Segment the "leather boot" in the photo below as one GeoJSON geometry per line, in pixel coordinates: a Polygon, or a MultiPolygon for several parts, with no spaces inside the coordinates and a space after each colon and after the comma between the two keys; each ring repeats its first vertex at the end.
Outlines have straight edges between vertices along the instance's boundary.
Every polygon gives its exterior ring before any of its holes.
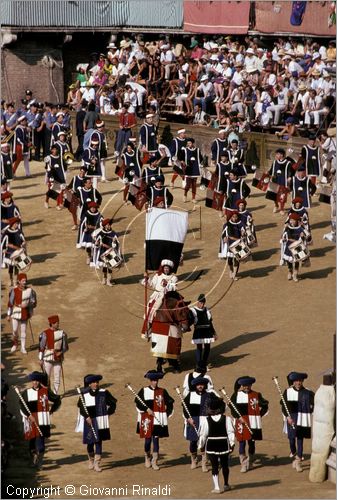
{"type": "Polygon", "coordinates": [[[191,453],[191,469],[196,469],[198,465],[198,462],[197,453],[191,453]]]}
{"type": "Polygon", "coordinates": [[[206,453],[202,453],[202,458],[201,462],[202,468],[202,472],[208,472],[207,461],[207,457],[206,453]]]}
{"type": "Polygon", "coordinates": [[[103,471],[102,470],[101,466],[100,468],[101,459],[101,455],[94,455],[94,468],[93,466],[94,471],[99,472],[103,471]]]}
{"type": "Polygon", "coordinates": [[[153,469],[155,470],[159,470],[159,467],[157,463],[159,456],[160,455],[156,452],[153,452],[151,463],[153,469]]]}
{"type": "Polygon", "coordinates": [[[43,456],[44,458],[44,452],[40,452],[38,455],[36,465],[37,469],[41,470],[42,468],[43,456]]]}
{"type": "Polygon", "coordinates": [[[94,453],[88,453],[88,460],[89,458],[88,466],[89,470],[93,470],[94,468],[94,453]]]}
{"type": "Polygon", "coordinates": [[[151,457],[149,452],[148,452],[146,453],[145,454],[145,467],[147,468],[151,468],[151,457]]]}

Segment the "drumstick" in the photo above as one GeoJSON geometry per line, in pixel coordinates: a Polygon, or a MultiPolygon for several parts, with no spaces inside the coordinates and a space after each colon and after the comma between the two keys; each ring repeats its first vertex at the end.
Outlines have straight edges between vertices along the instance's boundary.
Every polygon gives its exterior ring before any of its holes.
{"type": "MultiPolygon", "coordinates": [[[[282,403],[283,403],[285,411],[286,411],[288,418],[292,419],[291,418],[291,416],[283,395],[282,391],[278,382],[278,378],[279,377],[275,376],[271,378],[274,382],[280,395],[282,403]]],[[[290,424],[293,429],[295,429],[295,426],[293,422],[292,424],[290,424]]]]}

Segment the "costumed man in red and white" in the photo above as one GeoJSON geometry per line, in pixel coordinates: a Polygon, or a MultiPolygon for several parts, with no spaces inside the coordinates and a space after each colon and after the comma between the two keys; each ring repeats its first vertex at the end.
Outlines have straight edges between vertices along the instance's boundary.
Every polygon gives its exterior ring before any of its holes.
{"type": "Polygon", "coordinates": [[[31,457],[34,466],[40,469],[42,466],[42,462],[45,450],[45,438],[50,437],[50,430],[51,424],[50,419],[50,415],[56,411],[61,405],[61,398],[50,391],[47,386],[47,377],[45,373],[34,371],[27,377],[32,383],[32,387],[25,390],[22,394],[20,400],[20,410],[23,418],[24,432],[25,440],[29,440],[29,450],[31,457]],[[50,409],[50,403],[52,403],[52,407],[50,409]]]}
{"type": "Polygon", "coordinates": [[[10,291],[9,296],[7,318],[8,321],[12,320],[13,336],[13,345],[11,349],[12,354],[17,350],[19,339],[18,334],[20,328],[21,346],[21,351],[23,354],[27,354],[26,347],[26,335],[27,323],[33,314],[33,310],[37,304],[37,299],[36,294],[32,287],[27,287],[27,275],[24,273],[18,273],[18,284],[10,291]]]}
{"type": "Polygon", "coordinates": [[[158,381],[164,377],[164,374],[155,370],[150,370],[143,376],[149,380],[149,386],[141,389],[138,393],[138,398],[134,398],[138,414],[137,427],[137,432],[141,438],[145,439],[144,447],[145,455],[145,467],[159,470],[158,462],[159,454],[159,438],[169,437],[168,426],[168,419],[173,413],[173,409],[174,399],[168,393],[165,388],[158,388],[158,381]],[[151,442],[153,451],[151,460],[151,442]],[[145,405],[140,402],[141,399],[145,405]]]}
{"type": "Polygon", "coordinates": [[[264,399],[261,393],[252,390],[252,386],[256,380],[254,377],[245,376],[237,379],[234,386],[234,392],[231,399],[241,416],[231,407],[232,414],[235,419],[235,431],[236,437],[239,442],[239,455],[241,466],[240,472],[246,473],[253,463],[255,451],[255,440],[262,440],[262,427],[261,418],[268,413],[268,401],[264,399]],[[246,446],[246,442],[248,442],[248,457],[245,452],[246,446]]]}
{"type": "Polygon", "coordinates": [[[54,382],[54,393],[58,395],[60,384],[62,365],[64,354],[68,349],[67,334],[59,328],[59,315],[53,315],[48,318],[49,327],[40,334],[39,339],[39,358],[42,369],[47,373],[50,384],[51,373],[53,372],[54,382]]]}

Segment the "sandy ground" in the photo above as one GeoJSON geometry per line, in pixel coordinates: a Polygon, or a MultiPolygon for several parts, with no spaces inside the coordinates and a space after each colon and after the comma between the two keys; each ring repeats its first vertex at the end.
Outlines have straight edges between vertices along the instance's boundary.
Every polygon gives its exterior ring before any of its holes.
{"type": "MultiPolygon", "coordinates": [[[[194,366],[194,353],[190,332],[184,335],[182,359],[183,374],[167,373],[162,384],[176,400],[175,412],[170,421],[170,438],[161,441],[161,471],[145,470],[143,463],[143,443],[135,433],[136,415],[132,394],[123,386],[129,381],[137,391],[144,383],[143,373],[156,365],[149,352],[149,344],[140,338],[143,309],[144,291],[139,282],[143,274],[145,215],[131,206],[122,206],[121,183],[116,181],[98,185],[103,195],[104,216],[114,216],[114,227],[122,240],[126,265],[114,275],[118,285],[111,288],[99,284],[101,276],[87,266],[84,252],[75,248],[76,233],[71,230],[72,221],[69,212],[44,208],[44,172],[42,163],[32,163],[32,179],[18,178],[11,186],[23,217],[29,253],[34,261],[28,276],[38,295],[38,305],[32,323],[35,340],[47,324],[47,316],[56,313],[60,314],[62,328],[68,333],[70,345],[64,364],[66,390],[61,409],[54,415],[52,436],[48,444],[43,470],[37,473],[27,465],[26,445],[21,439],[20,421],[8,423],[8,431],[13,443],[12,457],[6,473],[6,482],[17,487],[60,486],[60,491],[52,493],[51,498],[69,498],[63,488],[69,484],[75,487],[74,498],[101,498],[118,497],[117,491],[89,490],[94,487],[121,488],[120,497],[147,497],[164,496],[165,490],[153,496],[132,485],[142,485],[149,488],[169,485],[171,498],[213,498],[211,474],[203,474],[200,467],[192,472],[189,465],[188,444],[183,437],[183,423],[180,404],[174,388],[194,366]],[[104,443],[103,473],[99,474],[87,470],[85,447],[79,434],[74,432],[77,415],[75,386],[82,383],[83,375],[90,373],[103,373],[103,383],[118,400],[117,412],[110,420],[113,440],[104,443]]],[[[322,380],[322,372],[332,367],[332,347],[335,328],[335,246],[321,237],[329,230],[330,207],[315,200],[310,213],[314,241],[311,268],[303,269],[299,283],[287,282],[285,267],[279,267],[279,242],[284,218],[272,212],[272,204],[254,189],[249,204],[254,216],[259,244],[253,251],[253,260],[241,266],[240,281],[232,283],[222,261],[217,260],[218,243],[223,221],[201,201],[189,218],[189,230],[184,251],[184,264],[178,271],[180,287],[186,299],[194,301],[199,293],[207,293],[219,339],[211,350],[212,376],[216,390],[224,385],[230,393],[236,378],[246,373],[257,378],[256,388],[270,401],[270,410],[263,422],[264,441],[257,443],[258,464],[248,474],[239,474],[237,445],[231,461],[231,492],[225,494],[229,498],[335,498],[335,488],[331,483],[313,484],[308,481],[310,442],[305,442],[304,472],[298,475],[291,467],[287,439],[283,434],[278,394],[271,377],[278,374],[281,386],[285,388],[287,372],[294,370],[309,372],[308,387],[316,391],[322,380]],[[200,205],[202,226],[200,231],[200,205]]],[[[37,368],[38,351],[34,345],[27,355],[10,354],[10,325],[3,321],[2,349],[10,383],[25,388],[27,372],[37,368]]],[[[182,190],[174,189],[175,207],[192,210],[192,203],[182,204],[182,190]]],[[[3,319],[9,290],[7,271],[3,275],[3,319]]],[[[9,404],[10,410],[17,413],[17,403],[13,392],[9,404]]],[[[111,163],[108,167],[108,178],[115,178],[111,163]]],[[[201,199],[205,192],[198,191],[201,199]]]]}

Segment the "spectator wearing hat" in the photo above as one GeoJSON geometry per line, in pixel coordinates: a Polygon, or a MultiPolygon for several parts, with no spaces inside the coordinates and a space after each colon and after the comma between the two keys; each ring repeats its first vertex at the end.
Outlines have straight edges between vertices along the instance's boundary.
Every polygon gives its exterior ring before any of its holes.
{"type": "Polygon", "coordinates": [[[10,187],[10,183],[13,179],[14,178],[13,167],[13,158],[11,153],[11,149],[9,143],[5,142],[1,144],[1,154],[0,158],[1,166],[1,179],[6,179],[9,187],[10,187]]]}
{"type": "Polygon", "coordinates": [[[198,297],[196,306],[190,307],[189,318],[190,325],[194,326],[192,341],[192,344],[196,344],[196,361],[197,365],[207,367],[210,350],[210,345],[218,338],[213,325],[212,316],[210,310],[205,306],[206,298],[204,294],[200,294],[198,297]]]}
{"type": "Polygon", "coordinates": [[[1,231],[7,227],[9,223],[9,219],[15,217],[21,219],[21,215],[19,209],[13,200],[13,194],[9,191],[4,191],[1,195],[1,231]]]}
{"type": "Polygon", "coordinates": [[[270,122],[273,120],[273,125],[279,125],[280,121],[281,115],[288,107],[288,90],[285,86],[285,83],[282,81],[277,84],[275,88],[274,95],[274,100],[276,97],[276,104],[272,104],[267,108],[267,112],[270,122]]]}
{"type": "Polygon", "coordinates": [[[10,285],[13,286],[13,275],[18,275],[18,268],[14,264],[12,257],[14,252],[26,248],[26,241],[23,233],[21,227],[21,221],[20,217],[12,217],[8,219],[8,224],[6,228],[2,230],[2,236],[1,247],[3,258],[2,267],[8,266],[8,269],[10,281],[10,285]]]}
{"type": "Polygon", "coordinates": [[[167,209],[171,206],[173,201],[173,197],[168,188],[164,186],[165,179],[163,174],[156,176],[154,184],[152,186],[148,186],[147,193],[147,207],[150,208],[156,207],[159,208],[163,208],[167,209]]]}
{"type": "Polygon", "coordinates": [[[98,210],[98,205],[95,201],[88,202],[88,209],[79,227],[78,236],[76,247],[85,249],[87,254],[87,265],[90,265],[92,260],[92,252],[94,244],[93,237],[93,232],[98,228],[103,217],[98,210]]]}
{"type": "Polygon", "coordinates": [[[92,261],[92,265],[97,269],[101,268],[103,274],[102,285],[112,286],[116,284],[116,282],[112,280],[112,267],[107,262],[104,254],[109,253],[113,249],[115,253],[119,258],[121,264],[122,260],[120,253],[120,244],[117,233],[112,228],[113,219],[105,218],[101,220],[99,231],[95,231],[94,242],[94,249],[92,261]]]}
{"type": "Polygon", "coordinates": [[[241,466],[240,472],[245,473],[250,469],[254,461],[255,449],[255,441],[262,440],[262,417],[267,414],[268,410],[269,402],[264,398],[260,392],[252,390],[252,386],[256,381],[255,377],[245,376],[237,379],[234,386],[234,392],[231,397],[231,400],[237,409],[241,416],[240,418],[231,406],[231,412],[235,420],[235,433],[236,437],[239,442],[239,455],[241,466]],[[246,444],[248,441],[248,457],[246,454],[246,444]],[[244,423],[248,425],[252,433],[250,433],[244,423]]]}
{"type": "MultiPolygon", "coordinates": [[[[185,439],[189,442],[189,449],[191,456],[191,469],[193,470],[198,467],[198,444],[199,432],[203,423],[203,421],[207,419],[207,414],[210,403],[213,401],[221,402],[214,390],[208,388],[209,379],[201,376],[198,376],[191,381],[191,390],[184,399],[183,412],[185,418],[184,435],[185,439]]],[[[205,444],[204,441],[200,447],[202,460],[202,472],[208,472],[207,463],[207,459],[205,449],[205,444]]]]}
{"type": "Polygon", "coordinates": [[[102,445],[103,441],[111,440],[109,425],[109,416],[115,413],[117,403],[117,399],[107,390],[99,387],[99,382],[103,379],[102,375],[96,374],[89,374],[84,377],[84,387],[81,391],[81,396],[78,401],[77,406],[79,409],[79,416],[76,429],[76,432],[83,432],[83,444],[87,444],[87,450],[89,462],[88,465],[89,470],[93,470],[96,472],[102,472],[101,463],[103,450],[102,445]]]}
{"type": "Polygon", "coordinates": [[[289,281],[293,280],[295,282],[299,282],[299,273],[300,261],[295,261],[291,249],[289,248],[292,243],[297,242],[303,242],[306,246],[306,236],[303,225],[301,223],[301,216],[297,213],[292,212],[288,217],[288,221],[285,225],[281,238],[281,254],[280,265],[287,263],[288,271],[288,279],[289,281]]]}
{"type": "Polygon", "coordinates": [[[51,385],[51,375],[53,372],[53,393],[58,394],[61,382],[61,377],[62,365],[64,358],[64,353],[68,351],[68,347],[67,334],[59,328],[59,315],[51,315],[48,319],[49,327],[42,332],[39,336],[39,360],[41,367],[48,377],[49,385],[51,385]]]}
{"type": "Polygon", "coordinates": [[[225,492],[230,490],[229,481],[229,454],[233,451],[235,443],[235,436],[234,429],[231,417],[224,414],[226,407],[225,403],[220,400],[211,400],[207,412],[207,418],[202,420],[200,428],[200,435],[198,444],[200,449],[204,449],[212,465],[213,488],[210,493],[218,493],[225,492]],[[222,491],[219,484],[219,471],[222,471],[224,482],[224,487],[222,491]]]}
{"type": "Polygon", "coordinates": [[[20,409],[22,416],[24,431],[24,436],[25,440],[29,441],[29,451],[33,466],[41,470],[45,449],[45,439],[50,437],[51,422],[50,418],[53,413],[58,410],[61,405],[61,398],[50,390],[47,386],[47,376],[43,373],[34,371],[28,375],[28,379],[33,385],[29,388],[24,390],[21,395],[25,403],[25,406],[20,400],[20,409]]]}
{"type": "Polygon", "coordinates": [[[33,314],[33,309],[36,307],[37,303],[36,293],[31,286],[27,286],[27,275],[24,273],[19,273],[17,277],[17,283],[15,287],[11,289],[9,296],[7,316],[8,321],[12,320],[13,344],[11,350],[12,353],[18,349],[19,338],[18,334],[20,329],[21,351],[23,354],[27,354],[26,347],[26,335],[27,323],[33,314]]]}
{"type": "Polygon", "coordinates": [[[200,80],[200,84],[197,88],[197,94],[193,101],[193,105],[201,104],[201,108],[206,114],[208,104],[213,101],[214,97],[214,88],[213,83],[209,81],[208,75],[203,75],[200,80]]]}
{"type": "Polygon", "coordinates": [[[168,419],[173,413],[173,408],[174,400],[165,389],[158,386],[159,380],[163,378],[164,374],[155,370],[149,370],[143,377],[149,380],[149,385],[139,390],[135,403],[138,415],[137,422],[137,434],[144,439],[145,467],[155,470],[159,470],[158,461],[159,460],[160,438],[169,437],[168,424],[168,419]],[[144,402],[147,408],[140,401],[141,399],[144,402]],[[151,456],[151,446],[152,448],[152,459],[151,456]]]}
{"type": "Polygon", "coordinates": [[[164,43],[166,44],[161,45],[160,50],[161,51],[160,56],[160,61],[165,70],[165,80],[170,80],[171,72],[174,66],[175,60],[175,56],[168,43],[164,43]]]}
{"type": "Polygon", "coordinates": [[[29,148],[30,144],[29,139],[27,124],[27,118],[24,114],[18,118],[18,123],[15,129],[14,140],[14,155],[15,157],[13,167],[13,172],[15,176],[17,170],[23,158],[25,173],[26,177],[31,177],[30,171],[29,160],[29,148]]]}
{"type": "Polygon", "coordinates": [[[285,432],[288,436],[290,448],[290,457],[294,459],[291,466],[298,472],[302,472],[303,470],[301,463],[303,459],[303,443],[304,439],[310,439],[311,435],[311,418],[314,408],[314,392],[304,387],[303,381],[309,377],[306,373],[294,372],[290,372],[287,377],[289,388],[284,391],[283,397],[291,417],[289,417],[282,400],[280,402],[285,423],[285,432]]]}
{"type": "Polygon", "coordinates": [[[310,89],[307,97],[303,104],[304,118],[304,122],[307,127],[310,127],[312,123],[312,118],[314,127],[318,127],[320,123],[320,116],[327,114],[328,110],[323,107],[323,100],[321,96],[317,94],[316,90],[310,89]]]}

